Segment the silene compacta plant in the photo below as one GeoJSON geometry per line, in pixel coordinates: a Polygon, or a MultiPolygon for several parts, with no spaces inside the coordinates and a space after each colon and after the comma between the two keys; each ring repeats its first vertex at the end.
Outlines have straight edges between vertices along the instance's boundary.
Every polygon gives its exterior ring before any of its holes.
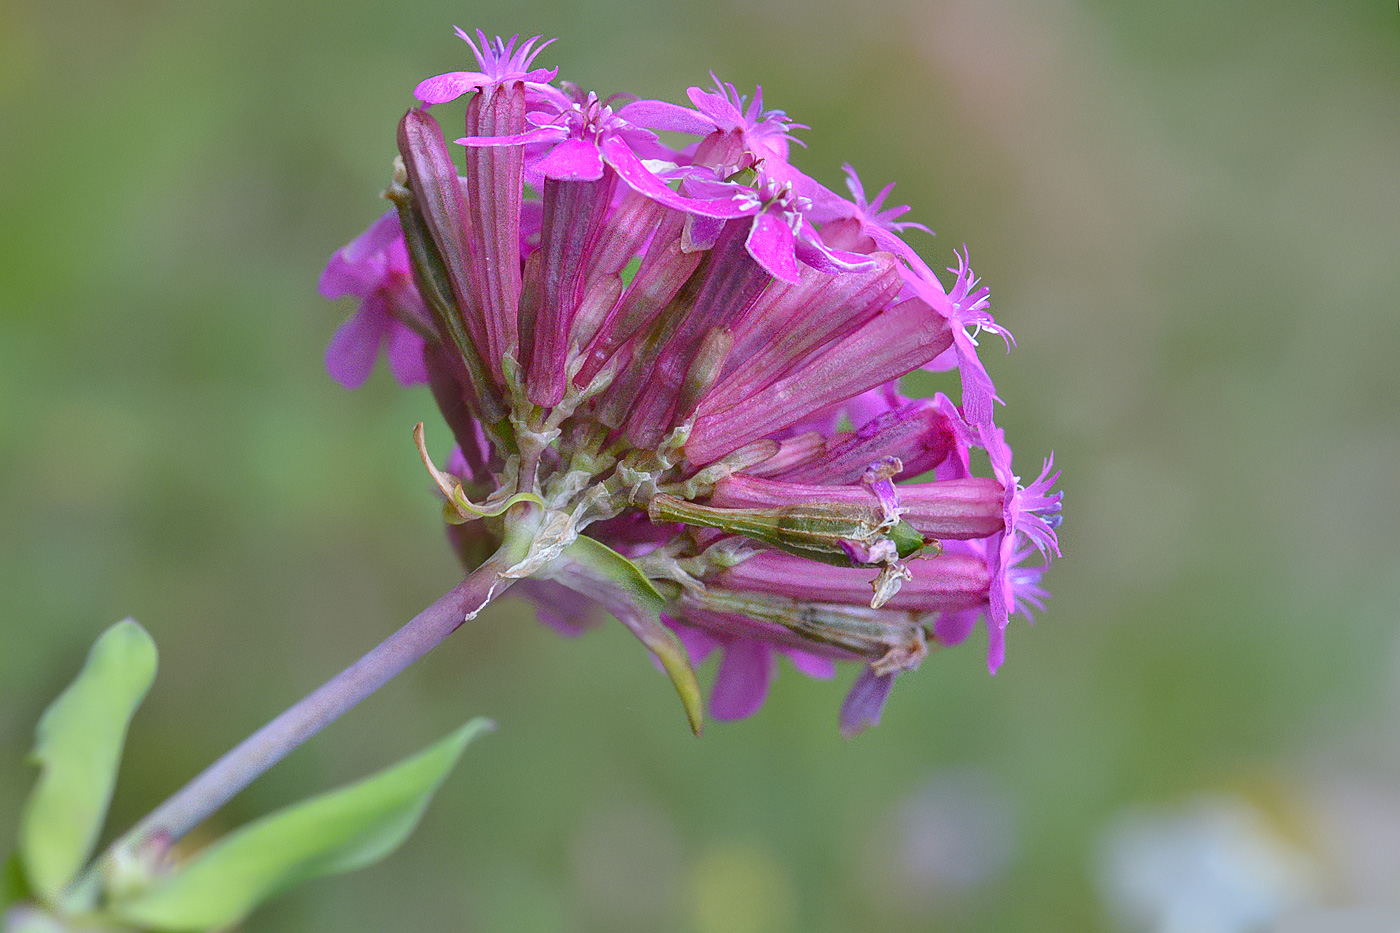
{"type": "Polygon", "coordinates": [[[449,538],[467,574],[457,586],[370,653],[230,752],[93,859],[128,720],[154,677],[155,649],[136,623],[120,623],[99,640],[77,681],[43,714],[34,757],[42,769],[6,873],[5,932],[75,929],[220,930],[290,884],[373,862],[403,840],[481,720],[381,774],[258,820],[188,857],[174,843],[272,764],[395,675],[508,590],[533,601],[540,621],[573,635],[608,613],[633,632],[676,687],[692,729],[699,734],[706,705],[715,719],[744,718],[760,708],[782,656],[803,675],[830,679],[841,662],[860,668],[838,714],[845,736],[877,723],[898,676],[918,668],[932,647],[961,644],[982,621],[992,671],[1001,665],[1009,617],[1041,606],[1044,564],[1056,554],[1060,500],[1049,460],[1024,484],[995,415],[996,392],[979,357],[979,336],[1010,343],[963,252],[942,280],[904,240],[906,207],[885,207],[888,187],[871,200],[848,166],[849,198],[816,183],[788,161],[796,123],[721,82],[688,90],[688,105],[585,92],[535,62],[548,43],[459,33],[477,69],[435,76],[413,90],[418,104],[400,120],[386,213],[330,259],[320,291],[360,302],[326,352],[330,374],[349,389],[365,381],[382,352],[400,384],[428,384],[456,445],[445,464],[432,462],[419,424],[414,433],[425,467],[441,493],[449,538]],[[898,380],[917,369],[958,372],[958,396],[903,397],[898,380]],[[465,127],[446,133],[430,109],[465,96],[465,127]],[[706,703],[693,668],[718,651],[718,668],[706,703]]]}

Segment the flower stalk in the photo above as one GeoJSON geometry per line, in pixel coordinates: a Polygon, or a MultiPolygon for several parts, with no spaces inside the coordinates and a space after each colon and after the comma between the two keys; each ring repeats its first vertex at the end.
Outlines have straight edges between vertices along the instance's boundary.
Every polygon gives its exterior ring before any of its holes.
{"type": "Polygon", "coordinates": [[[525,502],[517,507],[521,515],[508,517],[502,547],[463,580],[369,652],[240,743],[164,801],[112,844],[105,858],[118,862],[138,857],[148,857],[153,847],[167,849],[223,806],[259,776],[429,652],[515,582],[508,572],[527,555],[532,535],[528,518],[532,506],[525,502]]]}

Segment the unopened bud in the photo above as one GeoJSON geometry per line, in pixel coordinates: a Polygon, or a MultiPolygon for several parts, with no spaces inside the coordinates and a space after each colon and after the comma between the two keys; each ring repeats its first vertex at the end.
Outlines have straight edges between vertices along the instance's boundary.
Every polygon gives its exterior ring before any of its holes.
{"type": "Polygon", "coordinates": [[[923,624],[926,616],[905,610],[874,609],[861,606],[800,601],[770,593],[736,591],[710,587],[703,594],[687,593],[681,600],[682,613],[688,607],[741,616],[782,627],[806,639],[868,658],[884,673],[916,667],[927,653],[927,640],[923,624]]]}
{"type": "Polygon", "coordinates": [[[918,556],[928,542],[912,525],[900,520],[890,526],[877,510],[868,506],[840,503],[769,508],[739,509],[718,508],[687,501],[667,494],[652,496],[647,512],[654,522],[674,522],[716,529],[750,538],[795,555],[837,566],[856,566],[918,556]]]}

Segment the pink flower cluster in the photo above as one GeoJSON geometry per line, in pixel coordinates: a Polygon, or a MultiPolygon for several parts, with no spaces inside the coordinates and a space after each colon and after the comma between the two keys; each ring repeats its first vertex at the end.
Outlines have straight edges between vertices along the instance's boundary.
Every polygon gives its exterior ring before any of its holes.
{"type": "MultiPolygon", "coordinates": [[[[583,92],[533,63],[548,42],[474,38],[459,30],[478,67],[422,81],[397,133],[401,163],[389,195],[397,206],[334,256],[321,282],[324,295],[357,295],[361,308],[336,335],[326,356],[331,373],[348,388],[362,383],[382,347],[400,383],[428,382],[459,445],[449,470],[482,521],[453,528],[459,549],[472,566],[502,537],[500,510],[523,501],[561,541],[582,535],[624,557],[665,600],[664,619],[696,662],[721,652],[709,710],[719,719],[743,718],[761,706],[780,654],[808,676],[831,677],[837,660],[863,665],[839,717],[847,735],[877,721],[897,674],[917,667],[930,646],[959,644],[983,619],[993,672],[1002,661],[1009,617],[1041,607],[1043,566],[1057,550],[1060,497],[1048,459],[1034,482],[1022,484],[993,408],[999,399],[978,354],[981,333],[1012,339],[988,312],[988,295],[961,254],[948,289],[903,238],[905,207],[885,208],[888,186],[871,202],[848,165],[850,199],[818,185],[788,161],[795,123],[715,79],[714,90],[689,89],[690,106],[583,92]],[[918,368],[959,371],[961,398],[906,399],[897,380],[918,368]],[[465,128],[454,150],[426,108],[465,96],[465,128]],[[984,449],[991,476],[972,475],[973,448],[984,449]]],[[[625,617],[560,547],[541,554],[520,586],[546,620],[566,631],[581,630],[595,599],[625,617]]]]}

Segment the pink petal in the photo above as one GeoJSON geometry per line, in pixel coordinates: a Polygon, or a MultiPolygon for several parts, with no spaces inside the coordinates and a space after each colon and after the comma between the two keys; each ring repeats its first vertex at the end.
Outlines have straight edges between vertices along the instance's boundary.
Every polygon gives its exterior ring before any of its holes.
{"type": "Polygon", "coordinates": [[[957,354],[959,374],[962,385],[962,407],[967,421],[974,425],[991,425],[993,420],[993,402],[998,399],[993,384],[977,354],[977,350],[963,328],[959,326],[954,328],[954,348],[957,354]]]}
{"type": "Polygon", "coordinates": [[[402,233],[396,210],[392,208],[383,214],[360,235],[332,255],[320,279],[318,289],[325,298],[336,298],[348,295],[364,296],[380,284],[388,269],[387,253],[396,242],[402,242],[402,233]]]}
{"type": "Polygon", "coordinates": [[[348,260],[359,261],[373,254],[387,249],[396,241],[402,241],[403,235],[397,208],[390,208],[375,221],[370,227],[343,250],[348,260]]]}
{"type": "Polygon", "coordinates": [[[956,347],[952,347],[940,354],[922,367],[925,371],[938,372],[946,372],[958,366],[958,356],[956,347]]]}
{"type": "Polygon", "coordinates": [[[425,339],[410,328],[395,319],[388,326],[387,362],[390,370],[399,384],[406,387],[428,383],[428,375],[424,359],[425,339]]]}
{"type": "Polygon", "coordinates": [[[414,89],[414,96],[429,106],[453,100],[489,82],[490,78],[486,75],[478,72],[452,72],[432,77],[421,82],[414,89]]]}
{"type": "Polygon", "coordinates": [[[347,389],[357,388],[367,380],[373,369],[388,319],[383,297],[376,292],[366,299],[356,313],[339,327],[327,348],[325,362],[330,375],[347,389]]]}
{"type": "Polygon", "coordinates": [[[699,87],[689,87],[686,94],[697,109],[716,124],[715,129],[731,129],[743,124],[743,115],[725,97],[722,93],[709,92],[699,87]]]}
{"type": "Polygon", "coordinates": [[[799,672],[811,678],[825,680],[832,679],[835,675],[835,665],[832,659],[796,649],[785,649],[784,653],[799,672]]]}
{"type": "Polygon", "coordinates": [[[349,259],[345,254],[349,247],[332,255],[319,280],[318,291],[325,298],[334,299],[351,295],[362,297],[369,294],[383,282],[387,269],[387,260],[382,254],[357,261],[349,259]]]}
{"type": "Polygon", "coordinates": [[[804,236],[796,238],[794,245],[794,255],[805,264],[821,272],[831,275],[859,271],[865,271],[873,267],[873,261],[865,255],[841,250],[834,250],[822,243],[810,225],[805,225],[804,236]]]}
{"type": "Polygon", "coordinates": [[[688,253],[712,249],[724,228],[725,219],[691,214],[686,217],[682,233],[681,249],[688,253]]]}
{"type": "Polygon", "coordinates": [[[866,667],[856,679],[842,705],[839,718],[842,735],[848,739],[868,727],[879,724],[884,706],[888,698],[894,680],[895,674],[877,675],[870,667],[866,667]]]}
{"type": "Polygon", "coordinates": [[[563,127],[547,126],[519,133],[497,136],[470,136],[458,138],[454,142],[467,148],[487,148],[491,147],[525,145],[559,140],[568,134],[563,127]]]}
{"type": "Polygon", "coordinates": [[[765,699],[773,670],[772,651],[767,645],[752,639],[738,639],[728,644],[724,650],[712,691],[710,706],[712,715],[718,720],[732,720],[744,718],[757,711],[765,699]]]}
{"type": "Polygon", "coordinates": [[[952,646],[959,644],[967,638],[982,613],[982,609],[971,609],[965,611],[941,614],[937,619],[934,628],[934,636],[941,645],[952,646]]]}
{"type": "Polygon", "coordinates": [[[674,623],[667,616],[666,620],[686,649],[689,655],[693,666],[697,667],[703,663],[720,645],[719,641],[707,633],[693,627],[674,623]]]}
{"type": "Polygon", "coordinates": [[[655,130],[676,132],[704,136],[715,130],[715,122],[692,110],[669,102],[650,100],[640,100],[626,104],[617,112],[617,116],[633,125],[655,130]]]}
{"type": "Polygon", "coordinates": [[[988,628],[989,643],[987,661],[989,673],[995,675],[1004,661],[1005,657],[1005,629],[991,624],[988,628]]]}
{"type": "Polygon", "coordinates": [[[742,216],[747,212],[734,201],[725,199],[705,201],[688,198],[675,192],[649,170],[621,139],[609,136],[601,142],[602,156],[625,183],[635,191],[662,204],[687,213],[696,213],[708,216],[729,218],[742,216]]]}
{"type": "Polygon", "coordinates": [[[535,170],[545,177],[565,181],[596,181],[602,177],[604,166],[597,146],[593,143],[577,139],[569,139],[556,146],[535,166],[535,170]]]}
{"type": "Polygon", "coordinates": [[[794,253],[795,238],[791,229],[781,218],[770,212],[765,212],[755,217],[746,242],[749,253],[756,262],[777,279],[792,284],[798,284],[800,280],[794,253]]]}
{"type": "Polygon", "coordinates": [[[565,636],[575,637],[598,625],[600,618],[599,607],[590,599],[553,581],[526,579],[516,584],[512,594],[526,597],[535,607],[537,620],[565,636]]]}

